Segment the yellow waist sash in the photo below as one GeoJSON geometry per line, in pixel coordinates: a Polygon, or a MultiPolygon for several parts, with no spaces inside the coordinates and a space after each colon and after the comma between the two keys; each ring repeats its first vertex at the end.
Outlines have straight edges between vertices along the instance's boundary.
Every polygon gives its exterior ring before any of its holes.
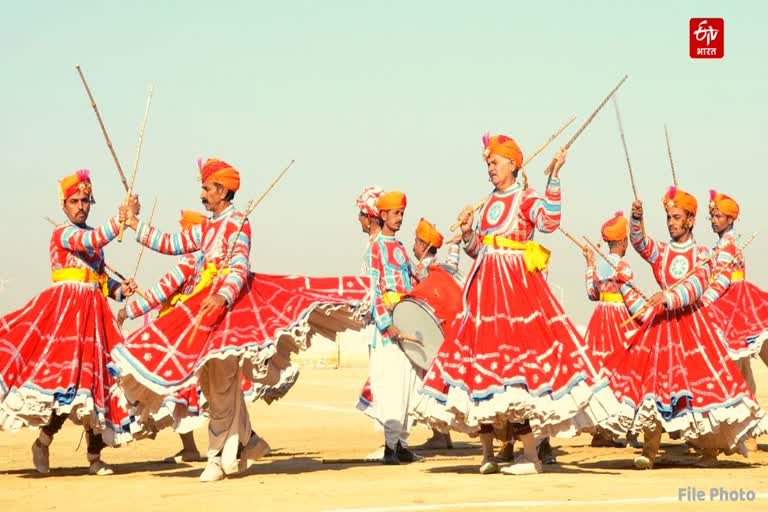
{"type": "Polygon", "coordinates": [[[745,276],[744,270],[736,270],[738,271],[733,271],[731,274],[731,281],[735,281],[742,280],[746,277],[745,276]]]}
{"type": "Polygon", "coordinates": [[[546,269],[551,252],[540,244],[532,240],[522,242],[496,235],[484,235],[482,238],[482,243],[487,246],[500,247],[523,251],[523,257],[527,270],[531,272],[538,270],[539,271],[546,269]]]}
{"type": "Polygon", "coordinates": [[[613,292],[600,292],[600,296],[599,300],[605,302],[612,302],[619,303],[623,302],[623,297],[621,293],[613,292]]]}
{"type": "Polygon", "coordinates": [[[218,274],[227,275],[230,271],[229,266],[219,270],[214,263],[210,262],[201,270],[200,278],[190,294],[179,293],[176,294],[164,302],[159,312],[159,317],[170,311],[175,304],[180,301],[184,301],[193,296],[203,289],[210,285],[214,277],[218,274]]]}
{"type": "Polygon", "coordinates": [[[390,309],[401,300],[404,294],[392,291],[388,291],[382,294],[382,299],[386,307],[390,309]]]}
{"type": "Polygon", "coordinates": [[[52,270],[51,277],[53,282],[69,281],[73,281],[89,283],[99,283],[105,297],[109,295],[108,280],[108,276],[103,273],[99,273],[89,269],[74,267],[66,267],[64,268],[52,270]]]}

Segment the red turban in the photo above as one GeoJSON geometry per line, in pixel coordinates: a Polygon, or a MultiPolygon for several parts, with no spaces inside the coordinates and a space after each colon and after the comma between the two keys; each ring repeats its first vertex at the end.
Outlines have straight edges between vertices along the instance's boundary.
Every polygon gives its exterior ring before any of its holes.
{"type": "Polygon", "coordinates": [[[377,202],[383,191],[380,187],[374,185],[366,187],[355,201],[356,205],[360,212],[362,212],[371,217],[378,218],[379,216],[379,212],[376,206],[377,202]]]}
{"type": "Polygon", "coordinates": [[[439,248],[443,245],[443,235],[437,230],[436,226],[423,218],[421,218],[416,228],[416,237],[421,240],[427,243],[432,247],[439,248]]]}
{"type": "Polygon", "coordinates": [[[213,158],[209,158],[203,165],[201,160],[197,160],[200,171],[201,182],[204,183],[208,181],[212,181],[219,184],[225,188],[234,192],[240,188],[240,174],[236,169],[226,162],[213,158]]]}
{"type": "Polygon", "coordinates": [[[604,241],[620,241],[625,239],[628,235],[628,222],[622,211],[617,211],[614,216],[603,224],[601,228],[601,234],[604,241]]]}
{"type": "Polygon", "coordinates": [[[662,201],[666,211],[667,210],[672,207],[681,208],[695,215],[697,211],[697,201],[695,197],[687,192],[674,186],[673,186],[668,189],[667,193],[663,196],[662,201]]]}
{"type": "Polygon", "coordinates": [[[376,206],[379,211],[402,209],[406,207],[407,203],[407,199],[405,193],[398,191],[389,191],[382,194],[376,202],[376,206]]]}
{"type": "Polygon", "coordinates": [[[487,133],[483,135],[484,153],[484,158],[488,159],[492,153],[514,161],[517,168],[520,168],[523,162],[523,155],[521,150],[515,140],[505,135],[497,135],[491,136],[487,133]]]}
{"type": "Polygon", "coordinates": [[[738,203],[732,198],[725,194],[710,189],[710,199],[709,208],[710,212],[715,209],[718,210],[724,214],[732,217],[735,219],[738,217],[740,210],[738,203]]]}
{"type": "Polygon", "coordinates": [[[192,210],[188,210],[182,209],[181,211],[180,226],[185,230],[202,223],[207,219],[206,215],[200,212],[192,210]]]}
{"type": "Polygon", "coordinates": [[[65,176],[58,181],[59,191],[59,199],[63,202],[72,195],[76,193],[81,192],[88,194],[92,194],[92,185],[90,177],[90,171],[87,169],[80,169],[74,173],[65,176]]]}

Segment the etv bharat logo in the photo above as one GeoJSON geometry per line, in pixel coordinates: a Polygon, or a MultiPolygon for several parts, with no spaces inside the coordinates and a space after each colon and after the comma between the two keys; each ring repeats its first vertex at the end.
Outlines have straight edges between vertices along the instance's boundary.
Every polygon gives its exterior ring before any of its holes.
{"type": "Polygon", "coordinates": [[[723,18],[691,18],[689,25],[690,57],[698,59],[702,58],[711,59],[723,58],[724,54],[724,22],[723,18]]]}

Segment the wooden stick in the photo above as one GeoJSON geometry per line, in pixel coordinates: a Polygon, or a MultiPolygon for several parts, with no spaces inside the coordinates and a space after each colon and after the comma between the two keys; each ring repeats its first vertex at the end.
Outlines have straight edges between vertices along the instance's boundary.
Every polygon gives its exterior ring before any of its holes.
{"type": "MultiPolygon", "coordinates": [[[[585,235],[583,238],[595,252],[601,256],[604,261],[606,261],[618,274],[619,270],[614,264],[600,248],[589,239],[585,235]]],[[[637,292],[643,299],[647,301],[649,300],[648,296],[644,293],[636,286],[633,283],[629,282],[627,284],[637,292]]]]}
{"type": "MultiPolygon", "coordinates": [[[[711,261],[715,253],[711,252],[709,256],[699,262],[686,273],[682,278],[672,285],[663,290],[662,293],[673,289],[688,278],[696,271],[711,261]]],[[[622,323],[621,328],[645,312],[649,306],[645,305],[633,315],[622,323]]],[[[756,231],[738,250],[737,248],[736,256],[741,255],[743,251],[754,239],[757,235],[756,231]]],[[[731,267],[735,263],[737,258],[735,258],[716,274],[715,278],[722,274],[727,269],[731,267]]],[[[742,236],[738,235],[734,240],[734,242],[742,236]]]]}
{"type": "MultiPolygon", "coordinates": [[[[233,252],[248,216],[264,198],[290,168],[294,164],[295,160],[291,160],[289,163],[277,177],[261,195],[257,200],[250,200],[245,210],[238,231],[235,236],[233,244],[229,247],[226,258],[223,260],[227,265],[232,258],[233,252]]],[[[202,315],[198,313],[195,324],[190,336],[187,341],[187,344],[190,344],[196,335],[202,320],[202,315]]],[[[208,297],[212,297],[220,279],[221,273],[217,273],[213,279],[209,289],[208,297]]]]}
{"type": "MultiPolygon", "coordinates": [[[[132,169],[131,180],[127,193],[125,203],[128,204],[133,193],[136,175],[142,146],[143,142],[144,132],[148,116],[153,90],[153,85],[150,83],[145,109],[144,115],[139,132],[139,136],[132,169]]],[[[118,242],[122,242],[125,225],[125,220],[120,223],[118,242]]]]}
{"type": "Polygon", "coordinates": [[[117,156],[98,109],[97,105],[81,69],[80,65],[75,65],[76,69],[84,86],[92,107],[95,113],[103,134],[118,171],[125,190],[129,191],[127,180],[117,156]]]}
{"type": "MultiPolygon", "coordinates": [[[[134,281],[136,278],[137,274],[142,257],[146,246],[142,244],[140,244],[139,252],[133,276],[134,281]]],[[[148,221],[149,225],[151,225],[154,214],[157,206],[158,200],[158,196],[156,196],[148,221]]]]}
{"type": "Polygon", "coordinates": [[[622,145],[624,152],[634,197],[635,200],[638,200],[638,195],[633,172],[627,146],[618,104],[617,96],[614,95],[612,99],[615,110],[618,126],[619,128],[622,145]]]}
{"type": "Polygon", "coordinates": [[[674,163],[672,156],[668,130],[666,123],[664,126],[665,131],[665,135],[667,150],[669,160],[673,179],[673,183],[677,188],[678,184],[678,180],[676,174],[674,163]]]}
{"type": "MultiPolygon", "coordinates": [[[[520,168],[521,172],[527,164],[540,153],[553,141],[577,118],[573,116],[565,122],[536,149],[524,160],[520,168]]],[[[477,202],[473,206],[473,211],[479,210],[486,201],[487,197],[477,202]]],[[[450,226],[449,230],[454,231],[461,225],[461,221],[458,220],[450,226]]]]}
{"type": "Polygon", "coordinates": [[[585,246],[575,237],[571,234],[562,228],[563,227],[558,226],[558,230],[574,243],[583,251],[585,250],[585,246]]]}
{"type": "Polygon", "coordinates": [[[580,127],[577,131],[565,145],[566,149],[569,149],[571,146],[579,136],[593,120],[605,104],[628,78],[628,75],[625,75],[612,90],[608,94],[580,127]]]}

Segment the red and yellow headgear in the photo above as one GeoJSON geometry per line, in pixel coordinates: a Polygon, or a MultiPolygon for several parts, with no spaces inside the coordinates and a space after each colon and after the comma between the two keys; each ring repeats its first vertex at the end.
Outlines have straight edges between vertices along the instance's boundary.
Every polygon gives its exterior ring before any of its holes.
{"type": "Polygon", "coordinates": [[[376,208],[380,211],[401,209],[406,208],[407,200],[405,193],[398,191],[389,191],[382,194],[378,199],[376,203],[376,208]]]}
{"type": "Polygon", "coordinates": [[[443,235],[437,230],[436,226],[425,219],[421,218],[416,227],[416,237],[421,240],[427,243],[432,247],[439,248],[443,245],[443,235]]]}
{"type": "Polygon", "coordinates": [[[213,158],[208,158],[203,165],[201,158],[197,161],[200,172],[200,178],[202,183],[212,181],[219,184],[225,188],[234,192],[240,188],[240,175],[238,171],[229,164],[221,160],[213,158]]]}
{"type": "Polygon", "coordinates": [[[206,215],[198,211],[182,209],[181,211],[180,226],[185,230],[190,228],[196,225],[201,224],[207,219],[206,215]]]}
{"type": "Polygon", "coordinates": [[[681,208],[696,216],[697,211],[697,201],[695,197],[687,192],[674,186],[671,186],[662,198],[662,202],[666,211],[667,209],[674,207],[681,208]]]}
{"type": "Polygon", "coordinates": [[[738,203],[732,198],[725,194],[712,189],[710,191],[710,200],[709,207],[710,213],[715,209],[735,219],[738,217],[740,210],[738,203]]]}
{"type": "Polygon", "coordinates": [[[87,169],[81,169],[58,180],[58,190],[59,200],[63,202],[72,195],[80,192],[88,194],[92,194],[92,185],[90,177],[90,171],[87,169]]]}
{"type": "Polygon", "coordinates": [[[487,161],[491,154],[496,154],[508,159],[514,160],[517,168],[520,168],[523,162],[523,154],[519,146],[515,140],[505,135],[495,135],[491,136],[486,132],[483,136],[483,141],[484,149],[483,156],[487,161]]]}
{"type": "Polygon", "coordinates": [[[605,222],[601,227],[601,233],[603,240],[607,242],[612,241],[619,241],[627,239],[629,229],[628,226],[628,221],[622,211],[617,211],[612,218],[605,222]]]}

